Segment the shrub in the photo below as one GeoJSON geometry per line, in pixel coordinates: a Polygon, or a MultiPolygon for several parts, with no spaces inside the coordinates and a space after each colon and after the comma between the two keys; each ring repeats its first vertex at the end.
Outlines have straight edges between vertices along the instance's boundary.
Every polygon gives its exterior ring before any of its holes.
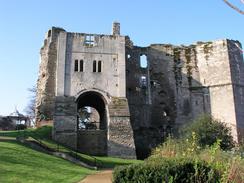
{"type": "Polygon", "coordinates": [[[191,123],[193,124],[187,124],[188,126],[183,128],[181,132],[182,136],[188,139],[192,132],[195,132],[197,137],[197,142],[201,147],[210,146],[214,144],[218,139],[221,140],[220,145],[221,149],[225,150],[229,150],[234,147],[234,143],[233,138],[231,134],[231,130],[230,128],[226,126],[226,124],[219,121],[210,116],[206,115],[203,115],[191,123]]]}
{"type": "Polygon", "coordinates": [[[195,132],[192,132],[192,136],[186,139],[181,138],[181,139],[172,138],[171,136],[168,137],[166,141],[162,144],[161,144],[154,149],[152,151],[151,156],[147,159],[161,158],[178,157],[193,158],[198,157],[199,154],[201,149],[199,145],[197,144],[197,140],[195,132]]]}
{"type": "Polygon", "coordinates": [[[192,183],[196,182],[200,183],[211,182],[215,183],[220,182],[220,177],[218,172],[212,167],[203,161],[183,158],[167,158],[169,159],[156,158],[156,159],[148,161],[144,163],[127,166],[120,167],[116,167],[113,173],[113,182],[116,183],[133,183],[131,182],[144,183],[146,182],[155,183],[169,182],[174,183],[186,182],[192,183]]]}
{"type": "Polygon", "coordinates": [[[160,145],[152,151],[152,155],[147,159],[150,161],[156,161],[160,158],[171,158],[175,159],[177,158],[188,159],[190,158],[197,162],[199,161],[203,161],[213,169],[217,170],[220,176],[220,183],[240,183],[244,182],[244,159],[240,155],[244,152],[239,148],[237,152],[232,149],[234,151],[224,151],[220,149],[221,140],[217,140],[212,146],[208,146],[200,149],[197,145],[196,141],[197,141],[196,135],[193,131],[192,136],[186,139],[172,139],[170,136],[164,143],[160,145]]]}

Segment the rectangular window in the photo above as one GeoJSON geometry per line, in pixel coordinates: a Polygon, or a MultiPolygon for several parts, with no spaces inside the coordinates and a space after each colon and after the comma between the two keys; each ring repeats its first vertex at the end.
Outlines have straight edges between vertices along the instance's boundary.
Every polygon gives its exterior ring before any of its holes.
{"type": "Polygon", "coordinates": [[[145,55],[141,55],[140,58],[140,67],[143,68],[147,68],[147,56],[145,55]]]}
{"type": "Polygon", "coordinates": [[[94,46],[95,41],[95,37],[92,35],[86,35],[85,38],[85,45],[90,46],[94,46]]]}
{"type": "Polygon", "coordinates": [[[75,60],[75,64],[74,69],[75,72],[78,72],[78,60],[75,60]]]}
{"type": "Polygon", "coordinates": [[[94,60],[93,63],[93,72],[96,72],[96,60],[94,60]]]}
{"type": "Polygon", "coordinates": [[[98,61],[98,72],[101,72],[102,66],[102,62],[100,61],[98,61]]]}
{"type": "Polygon", "coordinates": [[[140,83],[140,87],[143,88],[147,88],[147,77],[145,76],[141,76],[139,81],[140,83]]]}
{"type": "Polygon", "coordinates": [[[80,72],[83,72],[83,68],[84,70],[83,65],[83,60],[80,60],[80,72]]]}

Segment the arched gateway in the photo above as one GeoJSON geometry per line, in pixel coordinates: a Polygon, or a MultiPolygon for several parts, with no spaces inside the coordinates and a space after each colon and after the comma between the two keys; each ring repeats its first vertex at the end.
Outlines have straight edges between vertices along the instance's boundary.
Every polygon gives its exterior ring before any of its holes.
{"type": "Polygon", "coordinates": [[[92,91],[88,91],[81,94],[76,101],[77,105],[77,123],[78,127],[77,140],[77,148],[80,152],[93,155],[107,155],[107,145],[108,117],[107,104],[106,100],[100,93],[92,91]]]}
{"type": "Polygon", "coordinates": [[[135,157],[135,148],[132,128],[131,128],[129,111],[127,99],[119,97],[112,97],[110,96],[105,98],[104,95],[99,92],[91,90],[86,90],[77,97],[58,96],[55,101],[54,124],[54,140],[72,148],[80,152],[93,155],[103,155],[132,158],[135,157]]]}

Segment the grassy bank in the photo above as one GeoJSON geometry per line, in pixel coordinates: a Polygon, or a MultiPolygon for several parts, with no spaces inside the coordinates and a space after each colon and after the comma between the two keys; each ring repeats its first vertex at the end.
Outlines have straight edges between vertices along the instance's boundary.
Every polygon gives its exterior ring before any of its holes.
{"type": "Polygon", "coordinates": [[[41,182],[46,183],[50,182],[54,183],[67,182],[77,182],[83,178],[87,175],[96,172],[73,164],[62,159],[51,156],[31,149],[18,143],[13,141],[8,142],[0,142],[0,182],[8,183],[29,183],[33,182],[37,183],[41,182]]]}
{"type": "Polygon", "coordinates": [[[77,153],[73,151],[67,147],[61,145],[52,140],[51,137],[52,127],[50,126],[43,126],[43,127],[35,129],[31,129],[16,131],[0,131],[0,138],[1,136],[8,137],[15,137],[24,136],[28,139],[33,141],[34,140],[41,142],[41,143],[47,147],[56,151],[75,154],[75,156],[78,156],[78,160],[79,159],[84,162],[91,165],[96,165],[103,168],[113,168],[118,165],[125,165],[138,163],[143,162],[139,160],[127,159],[126,159],[111,157],[92,156],[80,153],[77,153]]]}

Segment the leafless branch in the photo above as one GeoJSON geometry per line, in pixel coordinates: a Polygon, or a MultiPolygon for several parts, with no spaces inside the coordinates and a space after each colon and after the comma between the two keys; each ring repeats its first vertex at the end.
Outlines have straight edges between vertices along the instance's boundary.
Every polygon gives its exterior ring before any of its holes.
{"type": "MultiPolygon", "coordinates": [[[[243,15],[244,13],[244,11],[243,11],[229,2],[228,0],[223,0],[227,5],[238,12],[243,15]]],[[[243,3],[243,0],[240,1],[243,3]]]]}

